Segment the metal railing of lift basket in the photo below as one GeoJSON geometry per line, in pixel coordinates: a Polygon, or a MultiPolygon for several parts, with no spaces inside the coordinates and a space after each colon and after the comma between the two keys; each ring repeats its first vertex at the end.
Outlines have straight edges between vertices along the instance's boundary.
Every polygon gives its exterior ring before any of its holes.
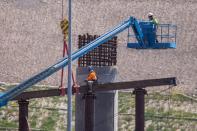
{"type": "Polygon", "coordinates": [[[165,43],[163,42],[168,43],[176,43],[177,30],[177,26],[176,25],[168,24],[159,24],[157,27],[157,31],[156,35],[158,40],[159,40],[159,43],[165,43]]]}

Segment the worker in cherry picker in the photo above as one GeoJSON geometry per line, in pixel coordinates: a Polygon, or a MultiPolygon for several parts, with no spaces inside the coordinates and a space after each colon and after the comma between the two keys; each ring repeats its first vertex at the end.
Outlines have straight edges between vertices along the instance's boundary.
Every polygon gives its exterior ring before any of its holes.
{"type": "Polygon", "coordinates": [[[148,13],[148,18],[150,22],[152,22],[157,26],[159,24],[158,20],[154,17],[153,13],[149,12],[151,13],[148,13]]]}
{"type": "Polygon", "coordinates": [[[88,69],[89,73],[86,79],[86,81],[88,85],[89,88],[88,91],[91,92],[93,91],[93,87],[94,83],[96,83],[98,79],[97,76],[96,72],[95,72],[93,67],[92,66],[88,66],[88,69]]]}
{"type": "Polygon", "coordinates": [[[150,22],[154,22],[152,23],[154,24],[156,29],[155,30],[155,36],[156,34],[155,38],[155,42],[158,43],[157,34],[156,36],[157,32],[158,24],[159,24],[158,20],[154,17],[153,13],[149,12],[148,14],[148,18],[150,22]]]}

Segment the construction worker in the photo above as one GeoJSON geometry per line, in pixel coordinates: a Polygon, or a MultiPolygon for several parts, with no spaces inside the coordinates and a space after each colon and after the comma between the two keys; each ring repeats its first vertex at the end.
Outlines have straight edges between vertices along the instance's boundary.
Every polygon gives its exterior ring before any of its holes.
{"type": "Polygon", "coordinates": [[[149,12],[151,13],[148,13],[148,17],[149,21],[153,22],[156,26],[159,24],[158,20],[154,17],[153,13],[149,12]]]}
{"type": "Polygon", "coordinates": [[[158,24],[159,24],[158,20],[154,17],[153,13],[149,12],[148,14],[148,18],[151,23],[152,21],[156,29],[155,30],[155,42],[158,43],[157,34],[156,36],[157,32],[158,24]]]}
{"type": "Polygon", "coordinates": [[[86,79],[86,81],[88,85],[89,89],[88,87],[88,92],[92,92],[93,90],[93,85],[96,81],[97,83],[97,77],[96,73],[93,68],[92,66],[88,66],[88,69],[89,73],[86,79]]]}
{"type": "Polygon", "coordinates": [[[89,72],[88,76],[86,80],[89,81],[97,81],[97,77],[96,73],[93,68],[92,66],[88,66],[88,70],[89,72]]]}

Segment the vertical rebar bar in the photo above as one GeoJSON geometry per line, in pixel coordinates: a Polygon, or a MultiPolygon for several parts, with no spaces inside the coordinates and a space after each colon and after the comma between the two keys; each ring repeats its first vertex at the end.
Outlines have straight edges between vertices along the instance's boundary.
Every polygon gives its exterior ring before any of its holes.
{"type": "Polygon", "coordinates": [[[164,27],[160,26],[161,28],[161,35],[160,33],[161,37],[161,44],[162,42],[162,28],[164,27]]]}
{"type": "Polygon", "coordinates": [[[170,30],[169,27],[169,23],[168,25],[168,42],[170,42],[170,37],[169,30],[170,30]]]}

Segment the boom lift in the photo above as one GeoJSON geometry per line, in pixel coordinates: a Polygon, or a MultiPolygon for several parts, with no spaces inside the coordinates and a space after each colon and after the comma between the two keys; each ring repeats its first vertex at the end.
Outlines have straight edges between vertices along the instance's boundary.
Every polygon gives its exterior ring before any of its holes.
{"type": "MultiPolygon", "coordinates": [[[[73,61],[86,54],[90,51],[102,44],[106,42],[115,36],[119,33],[131,27],[133,30],[137,43],[128,43],[128,47],[131,48],[156,48],[154,47],[161,48],[174,48],[176,47],[176,43],[172,44],[159,43],[151,42],[156,40],[155,33],[155,29],[152,23],[148,22],[141,22],[136,19],[137,18],[131,17],[130,18],[117,26],[108,32],[102,35],[96,39],[80,49],[73,53],[71,57],[73,61]],[[154,46],[157,44],[162,44],[162,46],[154,46]]],[[[8,90],[0,95],[0,107],[6,105],[8,101],[9,101],[21,93],[26,89],[46,78],[48,77],[59,70],[68,65],[68,57],[64,57],[64,58],[55,64],[51,66],[32,77],[26,80],[20,84],[8,90]]]]}

